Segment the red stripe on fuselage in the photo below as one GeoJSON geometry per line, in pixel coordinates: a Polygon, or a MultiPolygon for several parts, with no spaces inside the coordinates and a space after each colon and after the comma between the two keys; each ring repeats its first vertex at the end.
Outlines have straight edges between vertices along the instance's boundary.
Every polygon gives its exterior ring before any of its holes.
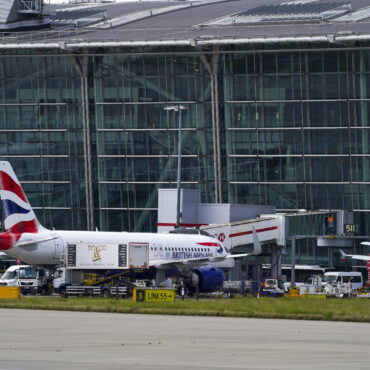
{"type": "Polygon", "coordinates": [[[201,243],[197,243],[198,245],[207,246],[212,246],[218,247],[222,246],[218,243],[210,242],[203,242],[201,243]]]}
{"type": "Polygon", "coordinates": [[[0,171],[0,189],[3,190],[9,191],[14,193],[21,199],[25,202],[27,202],[26,196],[25,195],[22,189],[6,172],[2,171],[0,171]]]}
{"type": "MultiPolygon", "coordinates": [[[[229,236],[230,238],[235,237],[251,234],[253,234],[252,233],[251,229],[250,231],[243,232],[231,234],[229,236]]],[[[256,230],[257,233],[263,232],[270,231],[278,229],[278,227],[276,226],[272,227],[271,227],[259,229],[256,230]]]]}

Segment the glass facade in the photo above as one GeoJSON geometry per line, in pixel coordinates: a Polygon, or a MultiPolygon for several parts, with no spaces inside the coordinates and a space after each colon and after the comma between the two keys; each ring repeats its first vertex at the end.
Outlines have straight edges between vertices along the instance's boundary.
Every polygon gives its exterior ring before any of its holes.
{"type": "Polygon", "coordinates": [[[88,68],[83,77],[76,66],[76,57],[58,52],[19,51],[15,54],[1,54],[0,60],[0,158],[11,162],[40,220],[45,226],[60,229],[87,229],[87,213],[93,212],[95,226],[102,230],[157,231],[157,188],[176,187],[178,116],[163,109],[174,104],[184,105],[182,179],[183,187],[201,188],[203,202],[214,202],[219,198],[228,203],[275,205],[279,211],[290,210],[342,209],[354,210],[362,235],[367,234],[370,226],[370,154],[369,150],[370,116],[370,50],[366,48],[330,49],[299,49],[293,44],[280,49],[249,50],[229,47],[217,54],[217,69],[211,73],[204,62],[204,58],[216,58],[214,54],[201,56],[192,49],[154,49],[150,50],[96,49],[86,56],[88,68]],[[88,182],[92,184],[92,193],[85,191],[88,182]],[[222,194],[217,199],[217,188],[222,194]],[[86,79],[87,89],[82,88],[86,79]]]}
{"type": "Polygon", "coordinates": [[[224,87],[225,99],[225,127],[228,195],[237,202],[274,204],[280,209],[300,208],[309,210],[322,209],[370,210],[369,168],[369,100],[370,94],[369,51],[354,51],[320,50],[318,51],[261,53],[228,55],[225,59],[224,87]]]}
{"type": "Polygon", "coordinates": [[[0,62],[0,159],[10,161],[23,187],[41,222],[47,227],[84,228],[86,223],[84,195],[82,191],[84,187],[84,179],[81,120],[81,96],[79,78],[68,57],[31,55],[7,55],[1,54],[0,62]]]}

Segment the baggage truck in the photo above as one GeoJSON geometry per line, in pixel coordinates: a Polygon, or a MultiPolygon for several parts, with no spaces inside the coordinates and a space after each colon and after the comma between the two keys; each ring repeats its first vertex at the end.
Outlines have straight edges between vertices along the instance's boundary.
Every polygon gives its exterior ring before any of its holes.
{"type": "Polygon", "coordinates": [[[62,266],[56,269],[53,284],[55,292],[65,297],[72,295],[89,295],[109,297],[110,296],[125,296],[128,292],[128,288],[134,287],[124,279],[125,275],[132,269],[146,269],[149,265],[149,248],[148,244],[133,243],[126,244],[108,243],[87,243],[81,242],[67,245],[67,253],[63,257],[62,266]],[[89,278],[85,278],[88,274],[89,278]]]}

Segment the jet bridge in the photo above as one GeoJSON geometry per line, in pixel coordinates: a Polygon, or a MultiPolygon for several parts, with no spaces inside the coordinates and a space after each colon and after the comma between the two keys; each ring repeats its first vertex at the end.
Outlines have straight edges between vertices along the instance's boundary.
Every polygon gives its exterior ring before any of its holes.
{"type": "MultiPolygon", "coordinates": [[[[271,261],[271,276],[281,276],[281,248],[285,246],[285,227],[283,215],[267,215],[263,217],[235,222],[219,225],[214,224],[200,227],[202,230],[207,232],[222,242],[227,249],[232,253],[245,253],[252,252],[253,248],[253,235],[252,228],[256,230],[258,239],[262,246],[262,253],[270,255],[271,261]]],[[[229,275],[229,280],[247,280],[251,277],[255,280],[262,280],[262,263],[252,262],[249,256],[245,260],[239,261],[235,261],[235,266],[229,275]]]]}
{"type": "MultiPolygon", "coordinates": [[[[237,247],[240,247],[253,244],[253,237],[252,228],[255,228],[259,240],[262,244],[271,243],[280,246],[285,246],[285,242],[284,227],[280,227],[283,222],[283,216],[277,215],[272,215],[265,217],[229,223],[222,225],[213,224],[201,227],[200,229],[207,232],[220,241],[232,252],[235,252],[237,247]]],[[[238,248],[238,253],[241,253],[240,248],[238,248]]]]}
{"type": "MultiPolygon", "coordinates": [[[[268,259],[271,255],[272,276],[279,276],[281,263],[280,255],[281,248],[285,246],[285,215],[277,215],[274,206],[227,204],[217,204],[201,203],[200,191],[196,189],[181,189],[180,196],[181,227],[200,228],[218,239],[232,253],[248,253],[253,251],[253,236],[252,227],[256,230],[257,236],[262,246],[263,254],[268,259]]],[[[158,189],[158,232],[166,233],[175,228],[177,212],[177,189],[158,189]]],[[[249,270],[242,273],[236,273],[235,280],[245,280],[252,275],[254,280],[259,280],[262,276],[262,263],[259,259],[247,257],[246,259],[235,261],[236,271],[249,270]]]]}

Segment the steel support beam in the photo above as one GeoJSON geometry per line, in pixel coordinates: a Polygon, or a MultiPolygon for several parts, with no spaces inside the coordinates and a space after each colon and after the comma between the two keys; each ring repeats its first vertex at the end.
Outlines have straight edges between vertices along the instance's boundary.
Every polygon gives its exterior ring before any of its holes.
{"type": "MultiPolygon", "coordinates": [[[[200,49],[200,57],[207,70],[210,75],[211,87],[212,124],[213,148],[214,181],[215,187],[215,203],[223,203],[222,186],[222,174],[221,153],[220,130],[219,103],[218,73],[219,65],[219,54],[217,53],[207,56],[206,52],[205,52],[200,49]]],[[[219,47],[215,46],[213,51],[219,51],[219,47]]]]}
{"type": "Polygon", "coordinates": [[[89,101],[89,87],[88,78],[89,56],[83,56],[81,57],[72,57],[72,63],[79,74],[81,79],[81,94],[83,134],[84,161],[85,183],[86,213],[87,230],[93,230],[95,226],[94,215],[93,189],[92,182],[91,145],[90,124],[89,101]]]}

